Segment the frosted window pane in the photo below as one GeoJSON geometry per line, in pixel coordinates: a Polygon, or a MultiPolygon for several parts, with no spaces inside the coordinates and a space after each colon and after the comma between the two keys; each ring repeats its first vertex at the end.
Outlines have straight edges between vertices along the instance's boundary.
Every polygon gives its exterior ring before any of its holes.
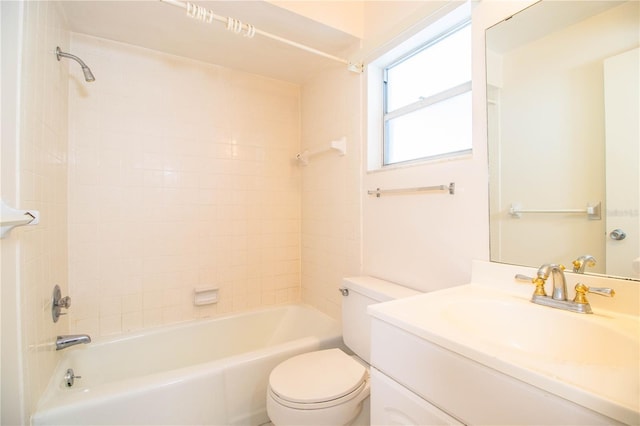
{"type": "Polygon", "coordinates": [[[439,156],[445,154],[468,150],[472,148],[471,111],[471,91],[388,121],[387,128],[389,142],[386,147],[385,158],[385,164],[390,164],[417,159],[439,156]]]}
{"type": "Polygon", "coordinates": [[[433,95],[471,80],[471,26],[467,25],[463,28],[392,67],[387,69],[387,111],[389,112],[433,95]]]}

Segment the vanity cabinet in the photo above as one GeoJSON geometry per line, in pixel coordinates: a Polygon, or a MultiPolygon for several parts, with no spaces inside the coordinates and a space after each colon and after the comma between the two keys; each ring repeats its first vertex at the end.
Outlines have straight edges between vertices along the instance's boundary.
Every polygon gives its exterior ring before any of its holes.
{"type": "Polygon", "coordinates": [[[372,425],[397,424],[498,424],[538,425],[545,424],[616,425],[622,423],[486,366],[476,361],[458,354],[375,317],[375,312],[372,324],[372,372],[371,405],[372,425]]]}
{"type": "Polygon", "coordinates": [[[460,422],[398,383],[375,368],[371,368],[371,426],[400,426],[447,425],[463,425],[460,422]]]}

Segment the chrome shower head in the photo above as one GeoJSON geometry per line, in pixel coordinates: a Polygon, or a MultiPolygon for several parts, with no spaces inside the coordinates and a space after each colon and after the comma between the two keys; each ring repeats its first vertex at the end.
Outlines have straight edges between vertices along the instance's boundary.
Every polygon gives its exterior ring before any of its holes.
{"type": "Polygon", "coordinates": [[[95,81],[95,78],[92,72],[89,68],[88,66],[83,66],[82,68],[84,75],[85,79],[87,82],[91,82],[95,81]]]}
{"type": "Polygon", "coordinates": [[[72,59],[78,62],[82,68],[85,79],[87,82],[91,82],[95,81],[95,77],[89,68],[81,59],[74,55],[68,53],[62,52],[60,48],[56,46],[56,56],[58,61],[60,61],[60,58],[63,57],[72,59]]]}

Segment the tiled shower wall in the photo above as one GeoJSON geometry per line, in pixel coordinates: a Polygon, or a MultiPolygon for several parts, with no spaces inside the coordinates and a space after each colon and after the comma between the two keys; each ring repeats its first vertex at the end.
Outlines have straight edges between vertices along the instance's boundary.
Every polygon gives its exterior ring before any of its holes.
{"type": "Polygon", "coordinates": [[[111,41],[73,34],[70,49],[90,66],[97,79],[92,83],[83,82],[79,66],[70,68],[74,76],[69,89],[69,277],[73,305],[69,312],[71,331],[100,336],[269,305],[300,300],[300,170],[293,160],[300,147],[299,86],[111,41]],[[193,306],[194,288],[219,287],[219,302],[215,305],[193,306]]]}
{"type": "MultiPolygon", "coordinates": [[[[55,335],[67,333],[67,323],[64,318],[54,325],[51,315],[51,297],[54,284],[60,284],[63,292],[67,291],[67,106],[67,64],[56,60],[55,51],[56,45],[65,51],[68,47],[69,37],[64,16],[57,2],[25,2],[24,7],[21,83],[21,93],[18,201],[19,208],[38,210],[41,216],[39,225],[12,230],[9,238],[15,238],[19,243],[20,316],[19,320],[22,327],[22,342],[26,350],[24,360],[25,406],[27,413],[32,412],[39,397],[48,383],[58,358],[54,347],[55,335]]],[[[10,391],[20,393],[20,386],[10,391]]]]}

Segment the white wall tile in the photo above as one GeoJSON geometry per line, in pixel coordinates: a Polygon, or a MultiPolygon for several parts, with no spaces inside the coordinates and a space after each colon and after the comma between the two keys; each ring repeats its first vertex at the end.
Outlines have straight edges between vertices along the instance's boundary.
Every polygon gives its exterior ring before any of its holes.
{"type": "MultiPolygon", "coordinates": [[[[72,292],[98,309],[98,334],[116,333],[276,303],[287,303],[299,300],[300,272],[300,171],[291,160],[299,148],[299,86],[110,41],[74,34],[71,43],[73,51],[91,65],[97,80],[89,86],[70,85],[69,96],[69,211],[70,279],[72,292]],[[193,288],[202,284],[220,286],[220,301],[217,307],[193,307],[193,288]],[[258,256],[254,247],[269,253],[284,253],[271,259],[258,256]],[[279,290],[278,297],[262,297],[264,291],[271,292],[279,290]]],[[[80,309],[70,312],[73,332],[85,332],[79,327],[94,320],[97,314],[80,309]]],[[[80,70],[70,69],[77,79],[80,70]]]]}
{"type": "Polygon", "coordinates": [[[22,98],[20,116],[21,133],[19,166],[20,170],[20,207],[40,210],[41,218],[39,226],[13,230],[20,243],[21,305],[21,316],[23,339],[25,347],[25,394],[27,411],[32,412],[49,379],[58,359],[58,353],[54,351],[55,336],[68,332],[68,319],[64,317],[54,324],[51,317],[51,296],[55,283],[61,286],[63,295],[68,294],[67,241],[67,88],[68,84],[67,63],[55,60],[55,46],[68,51],[69,35],[64,17],[57,3],[45,2],[25,2],[23,35],[21,81],[22,98]]]}

